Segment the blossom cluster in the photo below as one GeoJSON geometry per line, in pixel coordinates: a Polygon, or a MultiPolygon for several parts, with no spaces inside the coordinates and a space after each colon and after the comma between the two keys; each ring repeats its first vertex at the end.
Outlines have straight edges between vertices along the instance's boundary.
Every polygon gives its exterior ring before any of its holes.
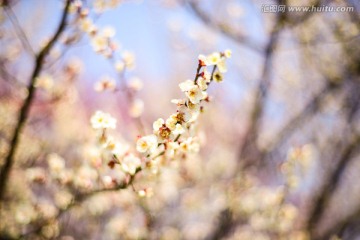
{"type": "MultiPolygon", "coordinates": [[[[76,1],[73,4],[73,11],[77,13],[77,18],[76,20],[80,30],[86,34],[90,39],[91,45],[94,51],[109,60],[117,74],[119,81],[117,82],[113,77],[107,76],[100,77],[100,80],[95,83],[94,88],[97,92],[102,92],[107,90],[112,91],[116,91],[121,90],[125,92],[129,103],[128,112],[131,117],[135,118],[139,118],[143,112],[144,105],[143,101],[135,96],[136,92],[142,89],[142,83],[140,79],[136,77],[132,77],[125,81],[125,72],[135,68],[135,55],[131,52],[127,50],[122,50],[119,43],[115,39],[116,32],[114,28],[108,26],[103,28],[100,28],[96,25],[91,16],[90,11],[81,1],[76,1]]],[[[100,14],[108,8],[116,7],[121,1],[95,1],[94,4],[95,13],[100,14]]]]}
{"type": "MultiPolygon", "coordinates": [[[[108,129],[114,129],[116,126],[116,120],[109,114],[98,110],[91,118],[91,124],[94,129],[99,130],[98,141],[102,149],[106,152],[107,164],[110,168],[114,169],[119,165],[122,172],[131,176],[144,169],[149,169],[152,173],[157,173],[162,161],[158,161],[161,156],[167,159],[173,160],[175,159],[184,158],[189,154],[198,152],[200,147],[199,139],[194,133],[195,123],[203,109],[202,103],[210,101],[207,91],[208,87],[212,81],[220,82],[223,78],[222,74],[226,71],[226,59],[231,57],[231,51],[227,50],[224,52],[216,52],[206,56],[200,55],[198,59],[198,65],[196,74],[194,80],[187,80],[179,84],[179,88],[186,96],[182,99],[174,99],[170,101],[177,106],[177,110],[166,119],[160,118],[152,123],[153,130],[152,134],[138,137],[136,144],[136,153],[131,152],[129,145],[118,142],[111,136],[108,136],[108,129]],[[212,67],[211,73],[206,67],[212,67]]],[[[148,196],[152,194],[152,190],[148,188],[138,191],[139,196],[148,196]]],[[[106,175],[105,179],[110,185],[117,181],[106,175]]]]}
{"type": "Polygon", "coordinates": [[[300,176],[304,176],[310,168],[311,162],[313,162],[313,158],[315,157],[315,151],[313,146],[309,144],[304,145],[299,147],[294,147],[289,149],[287,159],[281,166],[281,171],[286,179],[286,184],[289,188],[294,189],[298,187],[301,181],[300,176]]]}

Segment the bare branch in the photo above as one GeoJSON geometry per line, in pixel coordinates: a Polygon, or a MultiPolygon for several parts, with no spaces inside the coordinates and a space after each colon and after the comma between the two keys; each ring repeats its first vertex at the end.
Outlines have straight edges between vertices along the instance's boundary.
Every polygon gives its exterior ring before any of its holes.
{"type": "Polygon", "coordinates": [[[250,157],[253,154],[258,155],[260,153],[256,145],[256,141],[260,123],[264,110],[264,106],[267,99],[267,96],[270,89],[271,82],[271,78],[270,74],[274,52],[279,39],[280,32],[283,28],[284,20],[285,15],[281,14],[278,18],[267,45],[265,53],[265,61],[263,66],[262,75],[261,79],[256,89],[255,95],[255,99],[252,107],[252,111],[249,118],[249,125],[242,144],[239,151],[239,158],[246,157],[245,161],[242,167],[246,168],[254,164],[255,159],[260,160],[259,156],[250,157]]]}
{"type": "Polygon", "coordinates": [[[314,206],[310,214],[306,227],[312,235],[314,235],[314,231],[317,224],[323,215],[324,211],[327,206],[330,199],[333,194],[338,188],[340,183],[341,177],[347,166],[350,162],[353,154],[357,151],[360,145],[360,135],[356,135],[348,145],[344,147],[343,151],[341,153],[340,159],[338,165],[334,168],[333,172],[329,174],[329,179],[325,183],[321,190],[319,195],[315,202],[314,206]]]}
{"type": "Polygon", "coordinates": [[[247,37],[248,36],[241,35],[232,31],[230,27],[223,24],[215,21],[203,11],[200,7],[198,3],[192,0],[188,0],[190,1],[185,1],[185,3],[200,20],[207,25],[217,30],[222,33],[226,36],[235,41],[257,52],[262,52],[262,47],[258,44],[257,44],[252,40],[247,37]]]}

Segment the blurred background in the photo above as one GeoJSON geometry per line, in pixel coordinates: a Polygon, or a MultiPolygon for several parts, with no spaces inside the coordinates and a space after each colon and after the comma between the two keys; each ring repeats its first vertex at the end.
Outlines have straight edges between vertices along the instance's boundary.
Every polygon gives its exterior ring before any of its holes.
{"type": "Polygon", "coordinates": [[[360,5],[357,0],[281,0],[277,1],[237,0],[68,0],[1,0],[0,20],[0,239],[262,239],[360,239],[360,214],[359,161],[360,55],[359,51],[360,5]],[[152,133],[152,123],[160,117],[165,119],[177,109],[169,100],[183,97],[178,84],[196,75],[199,54],[207,54],[232,49],[223,82],[211,84],[208,91],[210,99],[196,124],[194,133],[200,144],[200,152],[170,161],[163,155],[156,173],[140,173],[134,178],[134,185],[114,191],[98,188],[104,183],[103,176],[110,176],[120,183],[127,177],[117,169],[110,169],[97,141],[98,133],[91,128],[90,118],[97,109],[109,113],[117,119],[117,128],[110,133],[124,146],[134,149],[138,136],[152,133]],[[138,190],[151,188],[154,196],[139,197],[138,190]],[[285,12],[278,7],[285,6],[285,12]]]}

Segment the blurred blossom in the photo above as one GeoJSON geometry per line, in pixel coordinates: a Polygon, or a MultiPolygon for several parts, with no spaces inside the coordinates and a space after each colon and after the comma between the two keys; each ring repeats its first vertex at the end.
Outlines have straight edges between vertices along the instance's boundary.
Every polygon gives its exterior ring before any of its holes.
{"type": "Polygon", "coordinates": [[[135,67],[135,56],[132,52],[128,51],[124,51],[122,54],[122,58],[124,62],[126,68],[130,70],[133,70],[135,67]]]}
{"type": "Polygon", "coordinates": [[[140,99],[135,99],[131,104],[129,111],[129,115],[134,118],[140,117],[142,114],[144,110],[144,102],[140,99]]]}
{"type": "Polygon", "coordinates": [[[116,119],[111,116],[110,114],[102,112],[103,111],[97,111],[91,118],[91,123],[93,128],[96,129],[108,129],[106,128],[115,129],[116,127],[116,119]]]}
{"type": "Polygon", "coordinates": [[[122,61],[117,61],[115,64],[115,68],[117,72],[122,72],[125,68],[125,63],[122,61]]]}
{"type": "Polygon", "coordinates": [[[41,213],[43,217],[48,219],[51,218],[55,217],[58,212],[58,210],[52,203],[46,202],[42,202],[44,203],[40,203],[38,207],[39,208],[39,212],[41,213]]]}
{"type": "Polygon", "coordinates": [[[101,92],[107,90],[115,90],[116,86],[116,84],[115,80],[107,76],[103,76],[99,81],[95,83],[94,87],[95,91],[101,92]]]}
{"type": "Polygon", "coordinates": [[[130,175],[134,175],[136,171],[137,168],[140,167],[141,163],[140,159],[136,157],[132,154],[128,154],[130,155],[125,156],[122,161],[121,164],[121,168],[122,166],[123,171],[129,173],[130,175]]]}
{"type": "Polygon", "coordinates": [[[44,74],[40,76],[39,76],[36,81],[35,86],[39,88],[41,88],[47,90],[51,89],[54,85],[54,80],[52,76],[48,74],[44,74]]]}
{"type": "Polygon", "coordinates": [[[47,162],[48,160],[49,169],[50,169],[52,174],[55,175],[59,175],[65,168],[65,162],[63,158],[55,153],[51,153],[53,154],[48,155],[47,162]]]}
{"type": "Polygon", "coordinates": [[[58,236],[60,231],[59,226],[57,222],[54,222],[50,224],[43,227],[42,226],[41,232],[45,237],[49,239],[54,238],[58,236]]]}
{"type": "Polygon", "coordinates": [[[45,182],[47,177],[44,169],[39,167],[34,167],[36,168],[31,168],[27,169],[26,174],[26,178],[27,176],[28,181],[33,182],[39,183],[43,183],[45,182]]]}
{"type": "Polygon", "coordinates": [[[16,210],[15,215],[16,221],[21,224],[26,225],[24,224],[28,224],[36,217],[36,213],[35,211],[31,205],[27,205],[26,204],[22,205],[19,205],[16,210]]]}
{"type": "Polygon", "coordinates": [[[55,195],[55,202],[57,206],[61,209],[66,209],[68,205],[72,202],[73,198],[72,194],[67,191],[63,190],[58,192],[55,195]]]}
{"type": "Polygon", "coordinates": [[[136,77],[131,77],[133,78],[130,78],[128,82],[128,86],[129,88],[134,90],[135,91],[140,91],[143,87],[143,82],[141,81],[142,80],[136,77]]]}

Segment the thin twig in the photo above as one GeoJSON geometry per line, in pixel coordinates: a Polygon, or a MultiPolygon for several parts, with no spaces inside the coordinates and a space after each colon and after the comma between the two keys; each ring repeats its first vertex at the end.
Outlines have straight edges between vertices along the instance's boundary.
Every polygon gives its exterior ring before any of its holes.
{"type": "Polygon", "coordinates": [[[200,20],[205,24],[219,31],[225,35],[226,36],[235,41],[248,47],[256,52],[262,52],[262,48],[259,44],[253,43],[255,42],[247,37],[247,36],[236,33],[233,31],[228,27],[227,27],[223,24],[213,21],[211,17],[209,16],[202,10],[197,2],[193,0],[186,0],[185,3],[200,20]]]}
{"type": "Polygon", "coordinates": [[[20,25],[20,24],[15,14],[12,9],[9,5],[6,5],[4,9],[9,18],[11,22],[14,27],[16,35],[17,35],[21,42],[24,48],[33,56],[35,56],[35,53],[25,33],[20,25]]]}

